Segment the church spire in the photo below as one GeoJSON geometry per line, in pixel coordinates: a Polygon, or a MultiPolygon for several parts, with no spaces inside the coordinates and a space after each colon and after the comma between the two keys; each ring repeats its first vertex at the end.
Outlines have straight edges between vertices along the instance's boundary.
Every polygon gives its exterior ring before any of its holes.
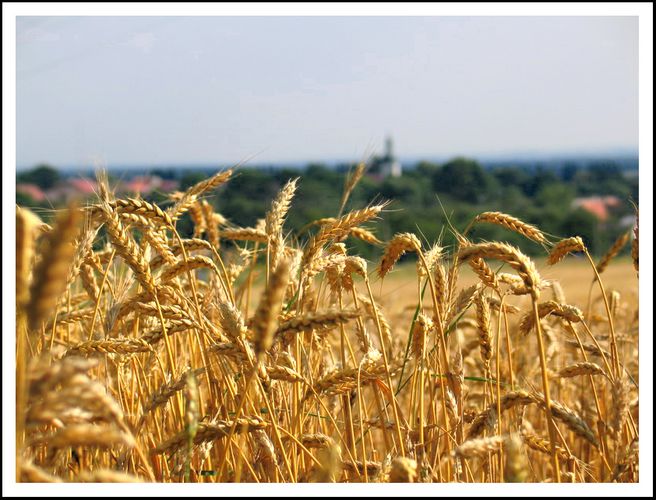
{"type": "Polygon", "coordinates": [[[401,164],[395,156],[393,146],[393,141],[391,135],[388,135],[385,140],[385,153],[383,159],[382,171],[384,176],[387,177],[388,176],[397,177],[401,176],[402,170],[401,164]]]}
{"type": "Polygon", "coordinates": [[[392,137],[388,135],[385,140],[385,157],[390,160],[394,160],[393,146],[393,142],[392,137]]]}

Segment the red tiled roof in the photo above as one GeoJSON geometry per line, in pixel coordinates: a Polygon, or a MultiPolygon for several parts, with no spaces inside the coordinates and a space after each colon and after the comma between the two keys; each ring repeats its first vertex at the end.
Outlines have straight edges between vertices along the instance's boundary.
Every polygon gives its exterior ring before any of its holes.
{"type": "Polygon", "coordinates": [[[583,209],[595,215],[599,220],[604,221],[608,218],[608,211],[606,205],[602,200],[598,199],[590,199],[586,200],[582,200],[579,205],[583,209]]]}
{"type": "Polygon", "coordinates": [[[97,183],[93,180],[85,178],[73,178],[69,180],[69,184],[72,186],[82,194],[86,194],[90,195],[94,194],[97,190],[97,183]]]}
{"type": "Polygon", "coordinates": [[[621,200],[616,196],[610,195],[609,196],[605,196],[603,199],[606,205],[606,206],[613,207],[619,206],[621,204],[621,200]]]}
{"type": "Polygon", "coordinates": [[[174,180],[163,179],[159,186],[159,190],[165,193],[167,193],[173,191],[177,189],[179,184],[178,181],[174,180]]]}
{"type": "Polygon", "coordinates": [[[621,204],[621,200],[615,196],[610,195],[608,196],[597,196],[574,199],[573,206],[582,208],[596,216],[602,222],[607,220],[609,215],[609,208],[617,207],[621,204]]]}
{"type": "Polygon", "coordinates": [[[43,191],[37,186],[33,184],[25,183],[20,183],[16,185],[16,191],[30,196],[33,200],[38,201],[43,201],[46,197],[43,191]]]}

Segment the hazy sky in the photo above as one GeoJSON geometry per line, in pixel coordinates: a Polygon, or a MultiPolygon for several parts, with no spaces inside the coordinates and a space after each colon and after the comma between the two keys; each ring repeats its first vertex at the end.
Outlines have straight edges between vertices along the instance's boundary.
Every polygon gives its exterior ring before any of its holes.
{"type": "Polygon", "coordinates": [[[251,163],[359,158],[382,147],[385,134],[393,135],[398,155],[407,157],[542,152],[606,151],[617,148],[638,148],[638,22],[637,17],[18,17],[17,22],[17,165],[22,168],[44,160],[57,165],[90,165],[95,157],[109,164],[230,163],[256,155],[251,163]]]}

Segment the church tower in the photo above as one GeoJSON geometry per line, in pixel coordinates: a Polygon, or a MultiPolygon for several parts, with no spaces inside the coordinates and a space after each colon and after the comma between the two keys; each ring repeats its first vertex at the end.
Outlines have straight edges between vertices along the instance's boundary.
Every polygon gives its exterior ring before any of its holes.
{"type": "Polygon", "coordinates": [[[395,177],[400,177],[402,173],[402,168],[401,164],[395,156],[394,157],[393,142],[391,136],[388,136],[385,141],[385,153],[382,159],[381,170],[384,177],[390,176],[395,177]]]}

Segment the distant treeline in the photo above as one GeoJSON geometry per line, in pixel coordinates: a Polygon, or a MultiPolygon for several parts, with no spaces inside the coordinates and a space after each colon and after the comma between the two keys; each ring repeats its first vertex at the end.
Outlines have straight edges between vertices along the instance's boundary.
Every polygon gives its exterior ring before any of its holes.
{"type": "MultiPolygon", "coordinates": [[[[464,158],[457,158],[441,164],[422,161],[410,169],[405,169],[402,176],[382,178],[366,174],[352,193],[347,209],[360,208],[372,202],[392,201],[381,220],[368,225],[381,240],[387,240],[397,232],[412,231],[431,243],[439,238],[446,246],[453,242],[451,226],[462,231],[476,214],[485,211],[498,211],[510,214],[536,226],[555,237],[582,236],[594,254],[603,253],[622,232],[630,229],[630,217],[634,212],[632,201],[638,204],[638,172],[628,172],[612,161],[594,163],[584,166],[569,164],[557,170],[537,167],[498,166],[491,169],[484,168],[476,161],[464,158]],[[580,206],[582,199],[596,196],[617,198],[601,215],[580,206]]],[[[334,217],[338,211],[346,173],[344,168],[330,168],[326,165],[312,164],[303,169],[289,168],[265,169],[243,168],[224,186],[208,199],[220,213],[232,223],[241,226],[253,226],[267,211],[273,198],[288,179],[300,176],[299,187],[285,226],[294,236],[305,237],[308,222],[325,217],[334,217]]],[[[529,254],[544,254],[539,246],[501,228],[487,224],[479,224],[470,233],[470,237],[491,240],[504,240],[517,245],[529,254]]],[[[183,190],[207,176],[207,171],[151,170],[148,174],[179,180],[179,189],[183,190]]],[[[47,182],[50,187],[58,182],[57,173],[44,175],[43,169],[37,176],[32,170],[17,174],[17,182],[36,183],[47,182]]],[[[346,241],[358,254],[374,257],[380,250],[355,239],[346,241]]],[[[167,201],[165,194],[156,192],[143,197],[162,204],[167,201]]],[[[179,223],[180,232],[191,234],[191,221],[185,217],[179,223]]],[[[22,194],[17,203],[30,206],[39,205],[22,194]]]]}

